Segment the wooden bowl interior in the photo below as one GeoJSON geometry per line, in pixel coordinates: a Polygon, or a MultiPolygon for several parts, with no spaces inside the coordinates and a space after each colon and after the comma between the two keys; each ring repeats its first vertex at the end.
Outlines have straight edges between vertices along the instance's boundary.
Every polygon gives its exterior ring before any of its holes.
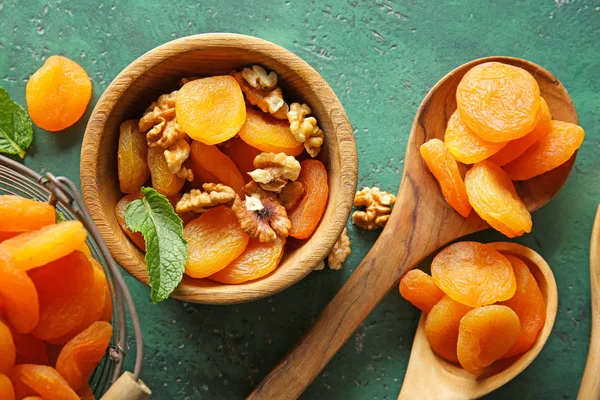
{"type": "Polygon", "coordinates": [[[288,51],[264,41],[239,35],[200,35],[173,41],[157,48],[141,57],[125,69],[111,84],[95,108],[86,132],[82,153],[82,185],[86,202],[110,250],[120,264],[133,276],[147,284],[148,279],[143,254],[121,230],[114,215],[115,205],[122,196],[119,189],[117,171],[117,144],[120,123],[128,119],[139,119],[144,111],[159,95],[178,89],[177,81],[182,77],[195,76],[210,76],[227,74],[232,70],[258,64],[275,71],[279,77],[286,101],[301,101],[309,105],[325,134],[325,141],[319,159],[323,161],[329,174],[329,199],[325,213],[319,226],[311,238],[306,241],[289,240],[290,245],[278,269],[262,279],[238,285],[221,285],[205,279],[198,280],[185,276],[180,286],[174,293],[174,297],[193,302],[224,304],[254,300],[280,291],[306,276],[327,254],[344,227],[351,208],[356,182],[357,164],[355,146],[350,125],[339,101],[330,88],[310,66],[288,51]]]}

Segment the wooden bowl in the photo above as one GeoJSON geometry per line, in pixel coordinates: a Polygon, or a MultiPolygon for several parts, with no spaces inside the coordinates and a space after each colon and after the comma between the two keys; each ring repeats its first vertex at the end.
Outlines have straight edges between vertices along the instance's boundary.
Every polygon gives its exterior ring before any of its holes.
{"type": "Polygon", "coordinates": [[[279,267],[271,274],[261,279],[237,285],[218,284],[204,279],[193,279],[186,276],[172,296],[185,301],[209,304],[233,304],[259,299],[276,293],[299,281],[327,256],[345,226],[352,206],[357,180],[357,153],[351,126],[342,105],[330,87],[314,69],[290,51],[262,39],[236,34],[203,34],[181,38],[164,44],[143,55],[128,66],[116,77],[101,97],[90,118],[84,137],[81,158],[81,184],[85,202],[102,236],[114,257],[131,275],[147,285],[148,279],[143,253],[123,233],[115,217],[115,205],[122,196],[119,188],[117,170],[117,147],[120,123],[130,118],[140,118],[147,106],[161,94],[177,89],[177,79],[189,76],[206,76],[227,74],[232,70],[258,64],[275,71],[278,75],[287,102],[302,101],[309,105],[325,134],[325,141],[319,157],[324,163],[329,175],[329,198],[324,216],[314,235],[292,251],[287,250],[279,267]]]}

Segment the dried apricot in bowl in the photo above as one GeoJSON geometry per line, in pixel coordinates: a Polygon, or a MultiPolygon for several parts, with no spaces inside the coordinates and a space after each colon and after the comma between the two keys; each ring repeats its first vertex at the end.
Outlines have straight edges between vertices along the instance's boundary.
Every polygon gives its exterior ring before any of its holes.
{"type": "Polygon", "coordinates": [[[438,182],[441,188],[442,194],[450,206],[461,215],[466,218],[470,213],[472,208],[468,200],[464,182],[460,173],[457,162],[441,140],[437,139],[432,139],[420,146],[420,153],[427,166],[438,182]]]}
{"type": "Polygon", "coordinates": [[[463,316],[469,312],[472,308],[455,301],[445,295],[430,311],[427,316],[425,324],[425,335],[433,351],[441,357],[451,362],[458,362],[457,351],[457,345],[460,322],[463,316]]]}
{"type": "Polygon", "coordinates": [[[243,95],[239,85],[232,76],[214,76],[187,82],[178,92],[176,103],[176,114],[177,122],[183,130],[193,139],[209,145],[217,144],[225,141],[236,135],[246,120],[246,108],[243,95]]]}
{"type": "Polygon", "coordinates": [[[288,155],[296,156],[300,154],[304,151],[304,145],[295,138],[290,129],[290,124],[286,121],[279,120],[266,114],[248,107],[246,114],[246,121],[238,133],[241,139],[250,145],[264,152],[269,152],[278,153],[282,152],[288,155]]]}
{"type": "Polygon", "coordinates": [[[431,266],[432,277],[437,286],[447,295],[456,301],[472,307],[476,307],[510,299],[514,295],[516,288],[515,276],[511,265],[507,258],[490,246],[482,243],[465,241],[452,244],[441,251],[434,257],[431,266]]]}
{"type": "Polygon", "coordinates": [[[466,173],[465,184],[469,201],[479,216],[492,227],[510,238],[530,232],[532,227],[531,215],[523,202],[518,195],[510,178],[499,166],[488,161],[483,161],[476,164],[466,173]]]}
{"type": "Polygon", "coordinates": [[[55,210],[53,206],[47,203],[24,198],[19,196],[9,195],[0,196],[0,232],[24,232],[38,229],[55,223],[56,217],[55,210]]]}
{"type": "Polygon", "coordinates": [[[209,183],[222,183],[232,188],[239,194],[242,190],[245,183],[243,178],[235,163],[216,146],[208,145],[198,141],[192,141],[191,149],[192,168],[196,174],[197,170],[201,175],[204,170],[216,178],[216,180],[209,183]]]}
{"type": "Polygon", "coordinates": [[[439,289],[431,277],[421,270],[415,269],[405,274],[400,281],[399,291],[403,298],[404,298],[425,313],[428,313],[440,300],[444,296],[444,292],[439,289]]]}
{"type": "Polygon", "coordinates": [[[139,192],[139,190],[150,177],[150,173],[147,156],[148,148],[146,135],[140,132],[137,120],[130,120],[123,122],[120,126],[120,131],[118,147],[118,175],[121,192],[126,194],[139,192]]]}
{"type": "Polygon", "coordinates": [[[131,202],[135,200],[140,199],[143,197],[140,191],[139,193],[130,194],[125,196],[118,201],[115,208],[115,213],[117,221],[119,225],[123,231],[134,243],[137,246],[142,250],[145,251],[145,241],[141,232],[134,232],[128,228],[124,216],[125,211],[131,202]]]}
{"type": "Polygon", "coordinates": [[[470,69],[461,80],[457,88],[456,95],[457,105],[461,118],[472,131],[483,139],[490,142],[505,142],[523,137],[535,127],[537,112],[540,106],[540,89],[534,77],[528,72],[521,68],[497,62],[487,62],[476,66],[470,69]]]}
{"type": "Polygon", "coordinates": [[[542,174],[555,168],[568,161],[575,152],[581,145],[584,139],[585,133],[583,129],[579,126],[571,123],[555,120],[550,122],[550,129],[549,133],[525,151],[520,157],[504,166],[504,169],[512,180],[526,180],[542,174]]]}
{"type": "Polygon", "coordinates": [[[483,369],[499,359],[512,347],[520,333],[520,321],[516,313],[508,307],[500,305],[489,305],[471,310],[461,319],[457,345],[458,360],[463,368],[468,372],[475,375],[479,375],[483,369]]]}
{"type": "Polygon", "coordinates": [[[177,174],[173,174],[169,169],[163,153],[163,149],[159,147],[150,147],[147,152],[148,160],[148,164],[150,171],[152,182],[152,186],[161,194],[168,196],[174,195],[180,191],[185,183],[185,179],[181,178],[177,174]]]}
{"type": "Polygon", "coordinates": [[[30,117],[37,126],[49,131],[60,131],[76,123],[83,115],[90,100],[92,92],[92,83],[85,70],[79,65],[70,59],[60,56],[50,56],[42,67],[34,73],[27,83],[26,90],[26,100],[30,117]]]}
{"type": "Polygon", "coordinates": [[[322,217],[326,207],[329,193],[327,172],[324,166],[320,161],[312,159],[308,159],[301,162],[301,171],[297,180],[302,184],[305,190],[305,194],[295,208],[288,213],[289,220],[291,221],[292,227],[289,232],[289,235],[298,239],[306,239],[310,237],[317,227],[322,217]]]}

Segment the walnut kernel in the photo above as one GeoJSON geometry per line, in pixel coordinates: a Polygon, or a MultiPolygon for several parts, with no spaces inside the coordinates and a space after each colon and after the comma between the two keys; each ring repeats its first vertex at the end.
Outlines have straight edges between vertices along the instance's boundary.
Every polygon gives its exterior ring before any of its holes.
{"type": "Polygon", "coordinates": [[[354,206],[358,207],[363,206],[366,208],[364,211],[360,210],[353,213],[352,218],[352,222],[356,225],[364,229],[371,230],[384,227],[389,219],[391,211],[391,206],[395,203],[396,198],[393,194],[383,191],[376,187],[371,188],[365,187],[362,190],[356,193],[354,201],[354,206]]]}
{"type": "Polygon", "coordinates": [[[190,157],[191,147],[188,142],[184,139],[180,139],[166,149],[164,152],[165,159],[167,163],[168,168],[171,173],[176,174],[180,171],[184,162],[190,157]]]}
{"type": "Polygon", "coordinates": [[[192,211],[198,213],[206,211],[217,206],[229,203],[235,199],[236,195],[235,191],[231,188],[222,184],[206,183],[202,186],[204,190],[192,189],[189,193],[185,193],[178,202],[176,206],[176,211],[179,213],[184,213],[192,211]]]}
{"type": "Polygon", "coordinates": [[[232,71],[231,74],[236,80],[249,103],[256,106],[266,113],[270,114],[276,118],[281,119],[286,119],[289,108],[288,104],[283,99],[283,95],[280,87],[278,86],[271,90],[266,90],[254,88],[243,76],[239,71],[232,71]]]}
{"type": "Polygon", "coordinates": [[[347,256],[351,254],[351,243],[349,238],[347,234],[347,230],[345,227],[344,230],[332,249],[328,257],[328,264],[330,269],[335,270],[340,270],[344,261],[346,260],[347,256]]]}
{"type": "Polygon", "coordinates": [[[301,168],[300,163],[292,156],[288,156],[284,153],[262,153],[254,158],[254,164],[255,170],[248,173],[255,182],[259,183],[262,189],[274,192],[279,193],[290,180],[295,181],[299,176],[301,168]]]}
{"type": "Polygon", "coordinates": [[[324,140],[324,133],[319,127],[317,121],[314,117],[309,117],[311,110],[309,106],[305,104],[295,103],[290,104],[290,111],[286,114],[290,123],[290,130],[297,140],[304,143],[305,148],[311,157],[316,157],[319,153],[324,140]]]}
{"type": "Polygon", "coordinates": [[[149,147],[159,147],[166,149],[172,145],[177,141],[186,137],[185,131],[181,130],[175,119],[175,107],[177,90],[169,94],[165,94],[160,96],[157,101],[152,103],[144,113],[143,117],[139,120],[139,128],[141,132],[146,133],[147,142],[149,147]]]}
{"type": "Polygon", "coordinates": [[[244,68],[241,73],[243,77],[249,85],[256,89],[268,90],[272,90],[277,87],[278,79],[277,74],[273,71],[267,74],[267,73],[263,67],[258,65],[255,65],[250,68],[244,68]]]}

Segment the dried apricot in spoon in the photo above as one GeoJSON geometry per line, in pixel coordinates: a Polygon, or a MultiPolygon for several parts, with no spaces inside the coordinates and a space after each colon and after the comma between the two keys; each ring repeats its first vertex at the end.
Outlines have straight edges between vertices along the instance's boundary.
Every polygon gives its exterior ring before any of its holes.
{"type": "Polygon", "coordinates": [[[177,122],[184,131],[193,139],[209,145],[217,144],[225,141],[236,135],[246,120],[246,108],[241,88],[234,78],[230,76],[215,76],[187,82],[178,92],[176,103],[176,114],[177,122]]]}
{"type": "Polygon", "coordinates": [[[92,83],[86,71],[77,63],[67,58],[60,56],[50,56],[42,67],[34,73],[27,83],[26,90],[26,100],[30,117],[37,126],[49,131],[60,131],[76,123],[83,115],[90,100],[92,92],[92,83]]]}
{"type": "Polygon", "coordinates": [[[428,342],[432,350],[441,357],[451,362],[458,362],[457,349],[457,345],[460,322],[464,315],[471,311],[472,307],[464,305],[445,295],[431,310],[427,315],[425,322],[424,332],[428,342]]]}
{"type": "Polygon", "coordinates": [[[403,298],[404,298],[425,313],[429,313],[432,308],[437,304],[444,295],[444,294],[437,286],[431,277],[424,272],[418,269],[414,269],[405,274],[400,281],[399,290],[403,298]]]}

